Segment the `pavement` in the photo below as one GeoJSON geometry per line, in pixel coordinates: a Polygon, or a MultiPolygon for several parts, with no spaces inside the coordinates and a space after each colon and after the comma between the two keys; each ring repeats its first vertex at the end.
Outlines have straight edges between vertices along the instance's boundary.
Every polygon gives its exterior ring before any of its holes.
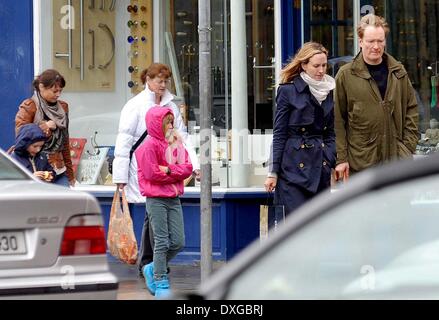
{"type": "MultiPolygon", "coordinates": [[[[109,261],[110,270],[119,278],[119,288],[117,296],[117,300],[152,300],[155,298],[147,291],[144,278],[139,275],[137,265],[128,265],[110,258],[109,261]]],[[[170,264],[170,272],[169,276],[172,290],[178,294],[186,294],[195,290],[200,285],[200,267],[199,262],[194,262],[190,264],[170,264]]],[[[219,268],[226,263],[222,261],[214,261],[213,266],[214,273],[219,268]]]]}

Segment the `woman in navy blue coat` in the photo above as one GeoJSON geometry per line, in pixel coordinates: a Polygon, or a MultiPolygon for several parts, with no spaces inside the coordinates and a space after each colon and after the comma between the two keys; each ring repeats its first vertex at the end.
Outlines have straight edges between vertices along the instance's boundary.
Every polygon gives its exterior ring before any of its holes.
{"type": "Polygon", "coordinates": [[[304,44],[293,59],[282,71],[281,80],[276,99],[277,107],[275,117],[272,151],[272,160],[269,174],[264,185],[267,191],[275,190],[274,199],[274,204],[284,205],[286,214],[290,213],[309,199],[330,186],[331,176],[331,169],[335,167],[336,156],[334,122],[334,113],[333,90],[335,86],[335,80],[327,74],[327,59],[328,51],[319,43],[309,42],[304,44]]]}

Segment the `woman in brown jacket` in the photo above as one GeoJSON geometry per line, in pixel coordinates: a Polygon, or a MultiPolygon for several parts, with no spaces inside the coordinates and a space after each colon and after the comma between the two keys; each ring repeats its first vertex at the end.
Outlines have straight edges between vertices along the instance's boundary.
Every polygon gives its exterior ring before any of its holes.
{"type": "Polygon", "coordinates": [[[69,186],[74,186],[75,180],[70,152],[68,126],[69,121],[68,114],[68,106],[66,102],[59,100],[62,91],[65,86],[65,79],[57,70],[49,69],[43,72],[33,81],[34,95],[29,99],[24,100],[20,105],[15,120],[15,130],[17,134],[21,126],[30,123],[34,123],[38,125],[46,135],[47,139],[42,151],[47,154],[50,163],[56,172],[55,183],[60,185],[69,186]]]}

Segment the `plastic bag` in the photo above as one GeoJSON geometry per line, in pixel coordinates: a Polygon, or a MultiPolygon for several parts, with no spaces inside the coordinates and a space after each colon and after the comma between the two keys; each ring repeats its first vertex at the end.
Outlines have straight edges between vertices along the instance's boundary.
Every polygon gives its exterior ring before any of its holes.
{"type": "Polygon", "coordinates": [[[124,190],[120,190],[117,188],[114,195],[110,215],[109,230],[108,228],[107,243],[111,255],[128,264],[135,264],[137,260],[138,251],[136,238],[134,234],[133,225],[129,210],[128,204],[124,190]],[[121,195],[122,197],[122,208],[121,205],[121,195]]]}

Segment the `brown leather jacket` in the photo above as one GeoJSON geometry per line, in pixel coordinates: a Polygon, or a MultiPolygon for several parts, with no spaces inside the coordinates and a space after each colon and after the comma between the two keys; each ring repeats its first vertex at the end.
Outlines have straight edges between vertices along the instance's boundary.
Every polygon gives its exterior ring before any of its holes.
{"type": "MultiPolygon", "coordinates": [[[[66,167],[66,174],[70,182],[76,181],[75,180],[70,152],[69,138],[68,134],[64,142],[64,147],[62,151],[56,152],[49,155],[49,163],[55,168],[59,168],[66,167]]],[[[29,123],[33,123],[37,108],[35,102],[31,99],[26,99],[20,104],[19,109],[16,115],[15,122],[15,133],[17,134],[20,127],[24,125],[29,123]]],[[[51,136],[52,132],[47,125],[47,121],[42,121],[38,124],[43,131],[49,137],[51,136]]],[[[66,102],[59,100],[59,101],[68,118],[68,105],[66,102]]]]}

